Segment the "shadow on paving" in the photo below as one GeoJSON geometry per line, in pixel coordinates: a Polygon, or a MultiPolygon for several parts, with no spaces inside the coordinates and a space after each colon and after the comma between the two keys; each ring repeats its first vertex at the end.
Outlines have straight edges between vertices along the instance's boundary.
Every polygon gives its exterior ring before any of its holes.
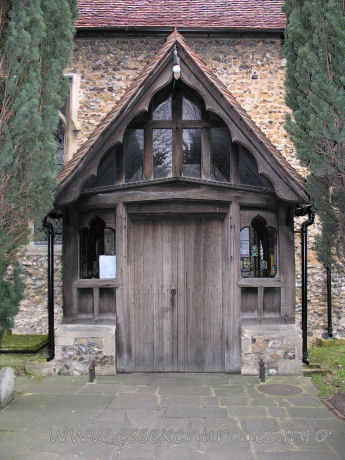
{"type": "Polygon", "coordinates": [[[289,459],[314,460],[343,459],[345,448],[345,424],[324,406],[318,398],[315,388],[308,377],[274,377],[267,379],[266,385],[273,385],[273,392],[284,392],[284,388],[289,390],[290,394],[267,394],[257,378],[222,374],[123,374],[110,377],[100,376],[91,385],[84,376],[72,377],[44,377],[40,379],[16,377],[15,397],[0,413],[0,459],[83,459],[87,460],[134,459],[189,459],[280,460],[289,459]],[[292,385],[296,389],[288,388],[283,385],[292,385]]]}

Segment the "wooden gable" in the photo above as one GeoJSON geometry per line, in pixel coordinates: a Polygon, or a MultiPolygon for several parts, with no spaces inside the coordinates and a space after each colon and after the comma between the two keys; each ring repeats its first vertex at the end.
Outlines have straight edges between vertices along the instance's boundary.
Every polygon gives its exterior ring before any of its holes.
{"type": "Polygon", "coordinates": [[[215,113],[225,122],[231,134],[232,141],[240,144],[247,148],[255,157],[258,167],[258,172],[265,175],[273,184],[276,195],[281,199],[288,202],[301,203],[308,201],[304,186],[304,180],[291,166],[253,121],[230,92],[219,80],[208,66],[203,62],[198,54],[187,44],[182,36],[175,30],[168,38],[151,63],[138,77],[126,94],[115,106],[111,112],[107,115],[74,157],[64,168],[58,176],[59,183],[55,192],[55,201],[57,206],[64,206],[77,200],[81,192],[83,186],[91,177],[96,175],[99,164],[105,153],[113,146],[122,142],[126,128],[136,115],[142,112],[147,111],[152,97],[162,88],[172,82],[173,52],[175,46],[180,59],[181,79],[184,83],[198,92],[203,99],[206,109],[215,113]]]}

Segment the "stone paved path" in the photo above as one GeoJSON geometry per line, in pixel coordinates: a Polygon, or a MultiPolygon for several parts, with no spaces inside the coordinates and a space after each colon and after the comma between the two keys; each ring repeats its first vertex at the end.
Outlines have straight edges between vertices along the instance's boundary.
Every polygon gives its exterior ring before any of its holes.
{"type": "Polygon", "coordinates": [[[89,384],[86,377],[45,377],[38,380],[22,377],[16,380],[16,398],[0,412],[0,460],[19,459],[27,460],[74,459],[100,460],[117,459],[160,459],[281,460],[322,460],[345,459],[345,423],[333,415],[317,398],[316,391],[308,377],[276,377],[267,379],[266,384],[283,383],[297,386],[303,390],[300,394],[288,396],[274,396],[261,393],[259,378],[219,374],[128,374],[111,377],[98,377],[96,383],[89,384]]]}

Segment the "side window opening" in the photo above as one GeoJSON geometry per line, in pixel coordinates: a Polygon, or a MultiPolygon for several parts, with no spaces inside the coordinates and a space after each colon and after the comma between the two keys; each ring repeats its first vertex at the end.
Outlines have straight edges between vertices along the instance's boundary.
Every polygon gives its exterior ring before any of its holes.
{"type": "Polygon", "coordinates": [[[268,227],[264,218],[260,216],[256,216],[251,222],[251,226],[242,228],[240,235],[240,261],[241,273],[243,278],[271,278],[276,276],[277,272],[277,231],[272,227],[268,227]]]}
{"type": "Polygon", "coordinates": [[[98,217],[95,217],[90,223],[89,227],[81,229],[79,233],[79,273],[81,279],[114,278],[116,277],[116,267],[115,232],[113,229],[106,227],[104,221],[98,217]]]}

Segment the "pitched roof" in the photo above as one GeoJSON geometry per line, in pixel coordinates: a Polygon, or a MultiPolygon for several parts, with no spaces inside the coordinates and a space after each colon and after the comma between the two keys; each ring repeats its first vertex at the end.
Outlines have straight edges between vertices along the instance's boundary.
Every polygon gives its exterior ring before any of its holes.
{"type": "Polygon", "coordinates": [[[86,141],[58,175],[58,186],[56,191],[60,190],[64,185],[79,168],[84,160],[95,146],[105,132],[130,103],[153,72],[167,56],[171,51],[175,44],[178,43],[189,57],[194,61],[207,80],[221,93],[224,99],[229,105],[234,116],[252,132],[269,156],[272,162],[283,168],[288,176],[302,192],[305,192],[305,182],[303,178],[290,164],[276,148],[250,117],[227,88],[216,76],[208,66],[202,60],[195,50],[188,45],[181,34],[176,29],[167,37],[166,41],[157,53],[151,62],[132,84],[124,96],[104,118],[86,141]]]}
{"type": "Polygon", "coordinates": [[[173,27],[193,29],[203,28],[208,29],[245,29],[266,30],[285,29],[285,17],[281,9],[285,0],[78,0],[79,16],[76,24],[77,30],[105,28],[136,28],[140,27],[151,28],[160,28],[173,27]]]}

